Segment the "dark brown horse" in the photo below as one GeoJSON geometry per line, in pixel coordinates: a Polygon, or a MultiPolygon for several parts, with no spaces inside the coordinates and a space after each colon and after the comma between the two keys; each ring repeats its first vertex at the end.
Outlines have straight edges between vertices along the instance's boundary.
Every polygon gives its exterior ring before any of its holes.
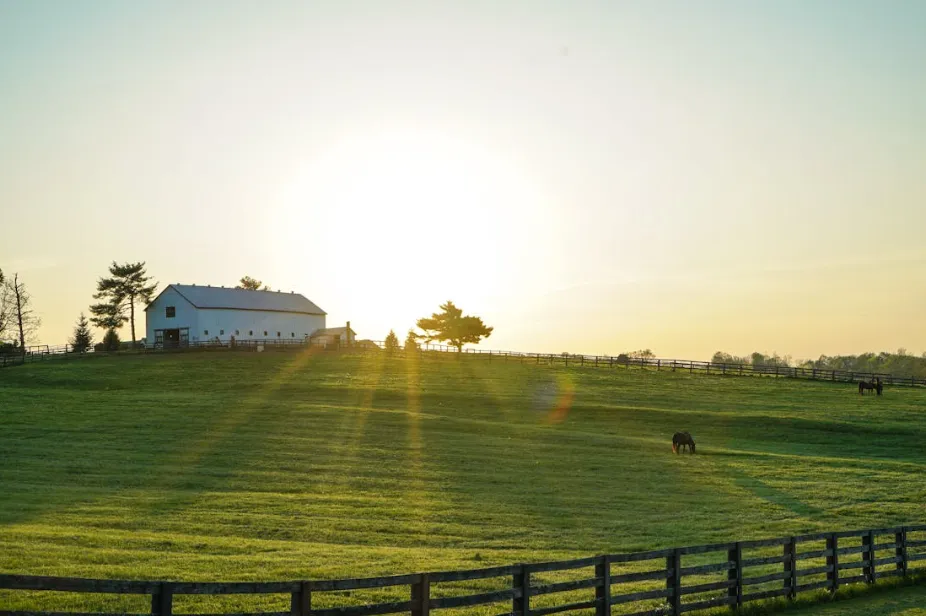
{"type": "Polygon", "coordinates": [[[678,454],[680,449],[682,449],[687,445],[691,454],[695,453],[695,443],[689,432],[678,432],[673,435],[672,444],[672,448],[674,453],[678,454]]]}
{"type": "Polygon", "coordinates": [[[875,383],[871,382],[860,381],[858,386],[858,390],[860,395],[864,395],[864,391],[874,391],[878,389],[875,383]]]}

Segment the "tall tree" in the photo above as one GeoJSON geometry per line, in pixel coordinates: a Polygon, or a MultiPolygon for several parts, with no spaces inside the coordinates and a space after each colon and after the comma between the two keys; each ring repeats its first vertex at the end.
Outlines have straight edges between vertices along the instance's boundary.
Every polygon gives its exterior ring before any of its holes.
{"type": "Polygon", "coordinates": [[[8,299],[9,295],[7,287],[5,283],[5,277],[1,269],[0,272],[0,344],[7,340],[7,334],[11,321],[10,303],[8,299]]]}
{"type": "Polygon", "coordinates": [[[152,278],[146,274],[145,262],[118,264],[114,261],[109,268],[110,277],[98,279],[97,292],[93,298],[105,300],[112,308],[103,308],[103,304],[98,304],[91,307],[91,312],[99,317],[108,317],[112,311],[123,317],[121,322],[112,329],[119,327],[125,320],[125,311],[128,310],[133,346],[136,342],[135,325],[135,306],[137,302],[149,303],[152,299],[157,286],[157,282],[151,282],[152,278]]]}
{"type": "Polygon", "coordinates": [[[34,312],[31,295],[16,273],[12,280],[8,280],[4,283],[6,290],[6,300],[10,305],[9,310],[13,324],[18,330],[18,337],[21,352],[25,352],[27,340],[31,340],[41,324],[41,320],[34,312]]]}
{"type": "Polygon", "coordinates": [[[248,290],[256,290],[271,291],[270,287],[267,285],[263,285],[262,281],[256,279],[246,275],[240,279],[239,283],[236,288],[248,290]]]}
{"type": "Polygon", "coordinates": [[[82,312],[78,321],[75,327],[73,337],[70,342],[73,348],[74,352],[83,353],[87,351],[93,344],[93,338],[88,321],[82,312]]]}
{"type": "Polygon", "coordinates": [[[481,339],[489,337],[493,331],[494,327],[487,327],[479,317],[463,315],[462,310],[454,305],[451,300],[440,306],[441,312],[433,313],[431,317],[422,318],[417,321],[416,326],[425,332],[422,336],[427,342],[436,341],[447,342],[461,352],[464,344],[469,343],[478,344],[481,339]]]}
{"type": "Polygon", "coordinates": [[[95,304],[90,306],[90,310],[93,315],[90,320],[93,325],[105,330],[105,333],[114,332],[123,326],[127,319],[121,304],[111,302],[95,304]]]}

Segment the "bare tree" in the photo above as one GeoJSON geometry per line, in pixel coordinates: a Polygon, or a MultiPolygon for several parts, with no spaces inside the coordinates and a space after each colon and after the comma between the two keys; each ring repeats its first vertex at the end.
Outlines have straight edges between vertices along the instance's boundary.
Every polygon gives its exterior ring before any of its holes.
{"type": "Polygon", "coordinates": [[[12,304],[9,299],[10,294],[5,281],[5,277],[1,269],[0,271],[0,343],[8,340],[7,335],[9,329],[12,322],[12,312],[11,308],[12,304]]]}
{"type": "Polygon", "coordinates": [[[33,307],[31,295],[26,288],[24,283],[19,280],[17,272],[12,279],[5,282],[7,301],[11,304],[10,308],[14,326],[18,328],[19,342],[21,351],[25,352],[27,340],[32,340],[41,323],[41,319],[36,315],[33,307]]]}

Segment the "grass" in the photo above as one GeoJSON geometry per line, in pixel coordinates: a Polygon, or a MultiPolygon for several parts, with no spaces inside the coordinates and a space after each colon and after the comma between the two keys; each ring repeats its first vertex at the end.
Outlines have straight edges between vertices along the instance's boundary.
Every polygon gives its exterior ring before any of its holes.
{"type": "MultiPolygon", "coordinates": [[[[470,357],[418,362],[374,356],[280,353],[194,354],[101,358],[30,365],[0,371],[0,571],[63,576],[195,580],[257,580],[350,577],[485,566],[829,530],[922,522],[926,485],[926,389],[887,388],[883,397],[859,396],[853,385],[768,378],[722,377],[632,369],[554,368],[470,357]],[[671,433],[688,429],[698,442],[698,456],[671,455],[671,433]]],[[[148,611],[142,598],[17,592],[0,594],[0,606],[148,611]]],[[[178,598],[187,612],[236,608],[288,609],[285,598],[178,598]]],[[[346,600],[357,603],[378,594],[355,592],[346,600]]]]}

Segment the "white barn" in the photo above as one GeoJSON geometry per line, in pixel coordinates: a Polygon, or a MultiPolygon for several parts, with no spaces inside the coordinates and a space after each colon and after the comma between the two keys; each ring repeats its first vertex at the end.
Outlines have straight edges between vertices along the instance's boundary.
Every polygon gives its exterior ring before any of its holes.
{"type": "Polygon", "coordinates": [[[325,329],[326,313],[302,294],[205,286],[170,284],[146,308],[146,323],[147,343],[158,346],[215,340],[226,342],[232,340],[297,340],[302,341],[317,331],[325,329]]]}

